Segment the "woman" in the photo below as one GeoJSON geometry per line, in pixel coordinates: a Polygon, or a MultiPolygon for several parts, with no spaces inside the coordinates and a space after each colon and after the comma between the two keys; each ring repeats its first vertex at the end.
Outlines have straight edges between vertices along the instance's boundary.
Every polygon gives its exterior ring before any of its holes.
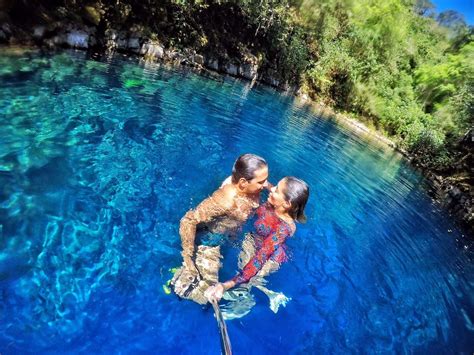
{"type": "Polygon", "coordinates": [[[287,260],[285,241],[294,234],[296,229],[296,221],[305,222],[304,209],[309,196],[309,188],[305,182],[292,176],[284,178],[275,186],[271,190],[267,202],[257,209],[257,219],[255,223],[255,233],[251,234],[252,243],[248,243],[248,238],[244,243],[244,251],[248,251],[245,244],[254,246],[253,255],[240,272],[233,278],[227,281],[210,287],[206,290],[205,295],[209,301],[213,300],[220,301],[226,291],[240,284],[247,283],[256,276],[261,277],[277,270],[281,264],[287,260]]]}

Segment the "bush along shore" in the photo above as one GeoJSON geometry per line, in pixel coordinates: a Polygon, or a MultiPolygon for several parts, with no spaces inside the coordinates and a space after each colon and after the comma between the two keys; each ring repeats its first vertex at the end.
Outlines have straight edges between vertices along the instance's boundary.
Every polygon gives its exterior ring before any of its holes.
{"type": "Polygon", "coordinates": [[[460,14],[450,11],[437,14],[429,0],[389,0],[381,2],[369,0],[239,0],[229,1],[147,0],[108,0],[94,1],[72,0],[38,0],[26,1],[0,0],[0,43],[11,45],[36,45],[50,49],[65,47],[87,50],[93,53],[115,52],[132,53],[151,61],[161,61],[187,65],[264,83],[295,94],[322,107],[332,115],[357,118],[356,126],[364,126],[400,151],[428,178],[435,198],[459,221],[472,237],[474,230],[473,149],[474,141],[474,30],[467,25],[460,14]]]}

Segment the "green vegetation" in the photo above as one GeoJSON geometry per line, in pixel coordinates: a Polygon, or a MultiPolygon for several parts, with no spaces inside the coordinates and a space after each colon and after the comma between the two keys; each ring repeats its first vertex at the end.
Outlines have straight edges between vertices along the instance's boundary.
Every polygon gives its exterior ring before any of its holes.
{"type": "Polygon", "coordinates": [[[300,79],[313,97],[331,104],[337,108],[364,118],[378,128],[397,140],[400,146],[406,149],[432,168],[442,168],[455,163],[456,154],[452,154],[455,145],[472,125],[473,111],[474,48],[472,31],[459,17],[444,27],[433,18],[419,15],[425,11],[419,7],[431,8],[428,2],[424,4],[398,0],[377,1],[369,0],[347,1],[328,0],[324,1],[303,0],[297,4],[304,25],[310,34],[310,42],[315,48],[308,66],[300,79]]]}
{"type": "MultiPolygon", "coordinates": [[[[411,153],[423,165],[439,171],[452,169],[463,154],[457,144],[473,124],[474,43],[472,30],[456,12],[448,11],[435,16],[432,3],[428,0],[220,0],[101,0],[95,1],[35,0],[34,5],[21,2],[10,6],[11,16],[29,14],[48,22],[65,18],[82,21],[97,27],[99,39],[108,29],[142,32],[151,38],[160,40],[166,47],[193,48],[198,52],[217,59],[242,61],[251,56],[258,61],[260,74],[297,87],[312,98],[353,116],[382,131],[411,153]]],[[[130,88],[139,85],[133,79],[124,84],[130,88]]]]}

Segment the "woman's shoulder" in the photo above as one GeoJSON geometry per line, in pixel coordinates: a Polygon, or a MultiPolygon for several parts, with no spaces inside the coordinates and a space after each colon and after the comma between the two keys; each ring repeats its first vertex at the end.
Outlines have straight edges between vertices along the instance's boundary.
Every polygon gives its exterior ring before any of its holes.
{"type": "Polygon", "coordinates": [[[279,217],[275,212],[271,204],[265,202],[258,207],[257,211],[257,215],[262,218],[267,218],[264,216],[270,216],[271,220],[276,221],[277,224],[274,226],[279,229],[281,233],[287,234],[287,236],[291,236],[295,233],[296,229],[296,225],[294,220],[290,219],[286,220],[279,217]]]}
{"type": "Polygon", "coordinates": [[[290,233],[289,236],[293,236],[295,234],[296,230],[296,223],[293,221],[289,221],[291,222],[287,222],[287,224],[289,228],[290,233]]]}
{"type": "Polygon", "coordinates": [[[283,219],[279,217],[279,219],[281,222],[280,227],[284,233],[286,233],[288,236],[289,237],[293,236],[296,231],[296,224],[294,220],[292,219],[283,219]]]}

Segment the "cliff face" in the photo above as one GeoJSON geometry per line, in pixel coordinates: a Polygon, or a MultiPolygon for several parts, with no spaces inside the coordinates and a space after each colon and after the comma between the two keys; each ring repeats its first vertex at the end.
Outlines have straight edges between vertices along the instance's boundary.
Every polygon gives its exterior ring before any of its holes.
{"type": "Polygon", "coordinates": [[[456,152],[457,158],[455,164],[451,167],[436,171],[427,166],[421,167],[425,175],[431,183],[435,197],[447,210],[452,215],[464,225],[471,236],[474,236],[474,191],[473,187],[474,183],[474,128],[471,128],[459,143],[456,148],[456,152]]]}
{"type": "Polygon", "coordinates": [[[285,89],[289,88],[297,83],[298,77],[278,70],[279,54],[268,45],[268,37],[263,35],[259,27],[251,23],[240,7],[227,3],[185,7],[179,6],[172,2],[164,2],[148,5],[133,1],[121,2],[102,1],[90,3],[71,1],[69,6],[60,6],[62,1],[17,2],[2,0],[0,8],[0,18],[4,19],[0,31],[0,42],[14,44],[36,44],[50,48],[61,46],[92,50],[96,52],[111,51],[129,52],[142,55],[151,60],[157,59],[199,66],[249,80],[259,80],[269,85],[285,89]]]}

